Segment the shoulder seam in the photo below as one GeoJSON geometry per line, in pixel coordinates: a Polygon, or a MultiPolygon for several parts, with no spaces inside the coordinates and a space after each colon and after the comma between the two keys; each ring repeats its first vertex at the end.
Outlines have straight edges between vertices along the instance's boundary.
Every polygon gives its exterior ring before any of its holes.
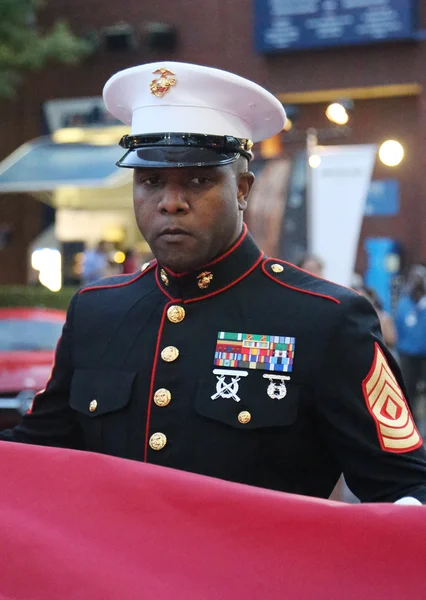
{"type": "Polygon", "coordinates": [[[354,293],[359,296],[363,296],[357,290],[330,280],[319,276],[309,272],[302,268],[287,261],[280,259],[273,258],[270,257],[266,260],[269,260],[282,263],[286,265],[290,266],[300,272],[306,273],[312,277],[326,282],[343,289],[354,293]]]}
{"type": "MultiPolygon", "coordinates": [[[[342,303],[338,299],[328,295],[315,292],[301,288],[293,286],[289,284],[283,282],[276,278],[267,271],[265,267],[268,261],[279,262],[293,267],[300,271],[308,273],[308,272],[280,259],[268,258],[262,263],[262,270],[265,275],[273,281],[278,284],[291,290],[332,301],[333,302],[340,305],[342,303]]],[[[312,277],[316,277],[313,274],[312,277]]]]}
{"type": "Polygon", "coordinates": [[[138,280],[150,271],[156,266],[157,262],[155,259],[149,266],[149,267],[144,270],[140,272],[134,277],[126,282],[103,285],[91,286],[79,290],[78,294],[80,295],[88,291],[97,290],[108,289],[127,286],[138,280]]]}

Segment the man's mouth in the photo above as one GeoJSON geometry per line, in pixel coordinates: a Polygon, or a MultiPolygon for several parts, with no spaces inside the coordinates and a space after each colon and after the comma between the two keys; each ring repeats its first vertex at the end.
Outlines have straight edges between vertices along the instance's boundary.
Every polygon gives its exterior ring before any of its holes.
{"type": "Polygon", "coordinates": [[[188,231],[182,228],[178,227],[169,227],[162,229],[160,232],[160,236],[167,235],[190,235],[188,231]]]}
{"type": "Polygon", "coordinates": [[[160,231],[159,237],[164,239],[168,241],[178,241],[182,239],[187,236],[192,235],[188,231],[182,228],[178,227],[167,227],[160,231]]]}

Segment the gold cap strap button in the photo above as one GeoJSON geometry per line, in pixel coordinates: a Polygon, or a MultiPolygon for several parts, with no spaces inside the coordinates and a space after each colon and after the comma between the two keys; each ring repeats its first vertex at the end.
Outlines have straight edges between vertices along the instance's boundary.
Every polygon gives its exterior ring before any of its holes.
{"type": "Polygon", "coordinates": [[[239,413],[238,417],[238,421],[242,424],[246,424],[250,422],[251,420],[251,416],[250,412],[246,411],[243,411],[239,413]]]}
{"type": "Polygon", "coordinates": [[[153,450],[158,451],[162,449],[166,446],[167,442],[167,438],[166,435],[160,432],[159,432],[152,434],[149,440],[149,445],[153,450]]]}
{"type": "Polygon", "coordinates": [[[95,412],[97,408],[98,404],[97,400],[95,399],[91,401],[89,405],[89,411],[91,412],[95,412]]]}
{"type": "Polygon", "coordinates": [[[177,305],[173,305],[168,308],[167,313],[167,317],[170,322],[174,323],[178,323],[184,320],[185,316],[185,309],[182,307],[177,305]]]}
{"type": "Polygon", "coordinates": [[[168,362],[172,362],[177,359],[179,355],[179,351],[176,347],[172,346],[168,346],[163,349],[161,353],[161,357],[163,361],[168,362]]]}
{"type": "Polygon", "coordinates": [[[170,402],[172,397],[170,391],[164,388],[160,388],[155,392],[154,397],[154,401],[156,405],[160,407],[164,407],[168,405],[170,402]]]}

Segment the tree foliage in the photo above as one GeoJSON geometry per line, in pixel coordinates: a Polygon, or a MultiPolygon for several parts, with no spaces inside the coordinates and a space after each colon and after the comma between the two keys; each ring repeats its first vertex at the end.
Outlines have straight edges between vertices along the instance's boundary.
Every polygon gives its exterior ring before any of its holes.
{"type": "Polygon", "coordinates": [[[63,21],[56,22],[50,31],[42,31],[39,27],[37,21],[37,15],[43,4],[43,0],[0,0],[0,96],[7,97],[13,95],[23,72],[42,68],[50,60],[71,64],[77,62],[89,53],[92,48],[89,42],[74,35],[67,24],[63,21]]]}

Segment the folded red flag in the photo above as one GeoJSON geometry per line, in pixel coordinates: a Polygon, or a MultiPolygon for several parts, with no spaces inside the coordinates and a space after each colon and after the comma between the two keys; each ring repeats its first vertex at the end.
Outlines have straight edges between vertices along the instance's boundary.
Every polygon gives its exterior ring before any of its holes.
{"type": "Polygon", "coordinates": [[[0,497],[0,599],[5,600],[274,600],[283,599],[348,600],[364,598],[379,600],[426,597],[426,521],[424,507],[390,505],[350,505],[306,498],[231,483],[161,467],[89,453],[0,442],[0,474],[2,485],[0,497]]]}

